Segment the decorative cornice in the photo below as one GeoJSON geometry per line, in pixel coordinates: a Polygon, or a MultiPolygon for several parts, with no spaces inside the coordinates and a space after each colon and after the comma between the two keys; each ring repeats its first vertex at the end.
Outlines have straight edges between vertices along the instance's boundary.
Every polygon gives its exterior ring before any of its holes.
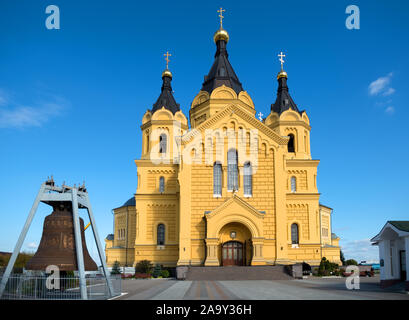
{"type": "Polygon", "coordinates": [[[173,207],[173,208],[176,207],[176,204],[160,203],[149,203],[148,202],[147,207],[173,207]]]}
{"type": "Polygon", "coordinates": [[[286,194],[286,199],[289,200],[318,200],[321,194],[319,193],[302,193],[294,192],[290,192],[286,194]]]}
{"type": "Polygon", "coordinates": [[[320,161],[320,160],[302,159],[286,159],[286,166],[289,167],[317,167],[320,161]]]}
{"type": "Polygon", "coordinates": [[[269,128],[273,129],[281,125],[286,126],[298,126],[300,125],[306,128],[306,129],[310,131],[311,130],[311,126],[307,124],[302,120],[298,121],[281,121],[279,120],[272,124],[270,124],[269,128]]]}
{"type": "Polygon", "coordinates": [[[141,130],[144,130],[153,125],[172,125],[175,123],[173,122],[178,122],[183,130],[188,130],[188,125],[186,124],[181,123],[180,121],[174,120],[150,120],[140,126],[141,130]]]}
{"type": "Polygon", "coordinates": [[[230,114],[233,113],[237,115],[243,119],[243,120],[252,125],[280,145],[287,145],[289,137],[282,137],[278,135],[275,131],[268,127],[258,120],[253,117],[247,112],[236,106],[232,104],[227,106],[221,111],[217,113],[210,118],[205,121],[182,137],[182,144],[184,145],[190,142],[197,134],[201,133],[205,130],[208,129],[214,125],[219,121],[230,114]]]}
{"type": "Polygon", "coordinates": [[[166,167],[168,168],[170,167],[174,169],[175,170],[177,170],[179,166],[178,164],[170,163],[162,163],[155,165],[152,161],[151,159],[135,159],[134,162],[140,167],[152,167],[152,170],[157,170],[156,168],[166,167]]]}
{"type": "Polygon", "coordinates": [[[241,106],[245,107],[250,113],[255,114],[256,110],[254,108],[243,101],[237,98],[238,99],[221,99],[209,98],[209,99],[202,102],[193,106],[192,105],[190,110],[189,111],[189,115],[193,112],[199,112],[198,109],[202,109],[203,108],[208,109],[211,105],[215,105],[220,104],[220,105],[227,104],[238,104],[241,106]]]}
{"type": "Polygon", "coordinates": [[[161,174],[173,174],[177,172],[177,170],[173,169],[174,170],[158,169],[148,169],[148,173],[161,174]]]}

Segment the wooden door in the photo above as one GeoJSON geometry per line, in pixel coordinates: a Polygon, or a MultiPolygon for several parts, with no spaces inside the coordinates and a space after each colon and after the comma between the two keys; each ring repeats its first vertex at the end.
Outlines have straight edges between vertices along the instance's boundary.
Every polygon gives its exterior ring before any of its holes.
{"type": "Polygon", "coordinates": [[[232,266],[236,265],[239,266],[243,265],[243,245],[241,242],[235,241],[231,241],[224,243],[222,249],[222,256],[223,266],[232,266]]]}

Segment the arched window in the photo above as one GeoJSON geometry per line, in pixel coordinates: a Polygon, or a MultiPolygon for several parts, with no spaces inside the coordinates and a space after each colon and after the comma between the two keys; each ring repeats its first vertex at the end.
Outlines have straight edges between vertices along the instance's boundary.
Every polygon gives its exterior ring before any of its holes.
{"type": "Polygon", "coordinates": [[[220,163],[215,163],[214,165],[213,176],[214,192],[214,196],[221,196],[222,194],[222,167],[220,163]]]}
{"type": "Polygon", "coordinates": [[[233,149],[229,149],[227,157],[228,169],[227,175],[228,173],[228,191],[231,191],[238,190],[238,167],[237,150],[233,149]]]}
{"type": "Polygon", "coordinates": [[[288,152],[293,152],[291,153],[295,152],[295,139],[293,134],[290,134],[288,135],[290,139],[289,138],[288,145],[288,152]]]}
{"type": "Polygon", "coordinates": [[[159,192],[163,193],[165,190],[165,181],[164,177],[160,177],[159,182],[159,192]]]}
{"type": "Polygon", "coordinates": [[[246,162],[244,165],[244,172],[243,176],[244,188],[244,196],[251,196],[252,194],[252,167],[250,162],[246,162]]]}
{"type": "Polygon", "coordinates": [[[291,177],[291,192],[296,192],[296,177],[292,176],[294,177],[291,177]]]}
{"type": "Polygon", "coordinates": [[[299,235],[298,224],[294,223],[291,226],[291,243],[294,244],[299,244],[299,235]]]}
{"type": "Polygon", "coordinates": [[[165,225],[163,224],[159,224],[157,227],[157,245],[164,245],[165,243],[165,225]]]}
{"type": "Polygon", "coordinates": [[[167,135],[165,134],[161,134],[159,139],[160,145],[159,153],[166,153],[167,147],[167,135]]]}

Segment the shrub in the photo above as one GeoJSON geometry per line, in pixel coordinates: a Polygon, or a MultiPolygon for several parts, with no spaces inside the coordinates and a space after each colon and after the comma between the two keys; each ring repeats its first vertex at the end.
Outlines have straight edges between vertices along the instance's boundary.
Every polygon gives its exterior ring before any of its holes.
{"type": "Polygon", "coordinates": [[[168,278],[170,274],[168,270],[162,270],[161,272],[161,276],[164,278],[168,278]]]}
{"type": "Polygon", "coordinates": [[[148,260],[142,260],[138,262],[135,267],[135,274],[138,273],[146,274],[150,274],[152,271],[153,267],[152,263],[148,260]]]}
{"type": "Polygon", "coordinates": [[[318,269],[318,275],[320,276],[339,275],[340,273],[339,267],[338,264],[334,263],[332,263],[324,257],[323,257],[320,263],[320,265],[318,269]]]}
{"type": "Polygon", "coordinates": [[[146,279],[151,277],[151,275],[146,273],[135,273],[134,277],[136,278],[134,279],[146,279]]]}

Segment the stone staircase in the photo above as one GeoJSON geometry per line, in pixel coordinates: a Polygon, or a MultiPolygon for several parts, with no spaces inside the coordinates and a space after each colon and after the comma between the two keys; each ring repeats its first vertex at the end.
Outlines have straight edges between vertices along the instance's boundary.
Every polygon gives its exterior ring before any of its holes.
{"type": "Polygon", "coordinates": [[[215,281],[224,280],[290,280],[294,278],[288,274],[286,266],[236,266],[214,267],[189,267],[186,276],[186,280],[217,280],[215,281]]]}

